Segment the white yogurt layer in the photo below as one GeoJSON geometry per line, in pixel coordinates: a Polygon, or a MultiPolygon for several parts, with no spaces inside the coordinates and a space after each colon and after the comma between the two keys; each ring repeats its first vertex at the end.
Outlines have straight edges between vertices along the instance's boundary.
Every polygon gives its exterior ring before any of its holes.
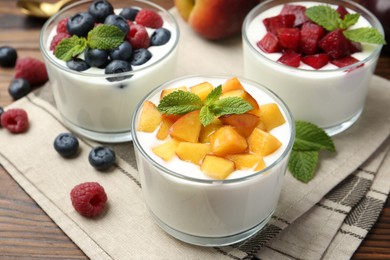
{"type": "MultiPolygon", "coordinates": [[[[350,66],[348,70],[335,68],[335,65],[328,65],[319,70],[315,70],[301,62],[301,67],[295,68],[276,62],[281,54],[271,54],[262,52],[255,44],[265,35],[265,28],[262,21],[264,18],[278,15],[283,5],[272,6],[273,2],[268,2],[272,7],[263,11],[261,4],[251,11],[244,23],[243,42],[244,68],[244,76],[271,89],[283,99],[292,112],[295,119],[311,122],[325,129],[329,135],[333,135],[344,130],[354,123],[362,113],[371,78],[375,69],[381,46],[367,44],[363,44],[363,52],[353,54],[354,57],[364,62],[364,65],[358,64],[350,66]]],[[[372,26],[370,22],[377,19],[372,17],[366,18],[361,16],[358,23],[353,28],[372,26]]],[[[285,1],[285,3],[309,6],[327,3],[325,2],[299,2],[285,1]]],[[[350,12],[354,13],[351,6],[350,12]]],[[[341,0],[338,4],[344,4],[341,0]]]]}
{"type": "MultiPolygon", "coordinates": [[[[65,62],[57,59],[49,49],[50,43],[52,38],[55,34],[56,27],[53,27],[51,31],[46,38],[45,51],[47,53],[46,62],[49,75],[57,107],[68,125],[81,133],[85,130],[92,136],[86,136],[96,140],[111,142],[116,140],[109,137],[101,139],[100,134],[105,135],[126,133],[130,133],[132,115],[138,102],[148,93],[154,88],[164,82],[173,78],[175,72],[177,53],[178,31],[175,21],[166,19],[166,15],[160,13],[164,21],[163,27],[167,29],[171,32],[171,38],[165,45],[148,47],[148,49],[152,54],[152,58],[145,64],[138,66],[132,66],[133,72],[131,78],[120,81],[109,82],[104,74],[104,69],[92,68],[82,72],[76,72],[67,68],[65,62]]],[[[150,36],[154,30],[148,28],[150,36]]],[[[115,12],[119,13],[121,9],[116,9],[115,12]]]]}
{"type": "MultiPolygon", "coordinates": [[[[153,146],[159,143],[154,134],[141,133],[135,130],[139,114],[139,109],[133,123],[135,152],[144,196],[146,203],[159,225],[166,231],[175,237],[189,243],[208,246],[230,244],[246,238],[261,229],[269,220],[276,207],[281,189],[293,140],[293,122],[283,105],[261,89],[243,80],[240,80],[246,90],[261,104],[275,102],[279,105],[287,122],[271,131],[283,144],[277,152],[265,158],[268,167],[260,173],[251,175],[254,171],[237,171],[231,174],[228,179],[223,181],[211,180],[196,165],[175,159],[170,162],[166,162],[155,156],[151,150],[153,146]]],[[[184,85],[188,87],[206,81],[210,82],[214,86],[221,84],[228,78],[218,77],[191,77],[170,83],[155,91],[152,98],[146,98],[158,104],[158,96],[163,88],[179,87],[184,85]]]]}

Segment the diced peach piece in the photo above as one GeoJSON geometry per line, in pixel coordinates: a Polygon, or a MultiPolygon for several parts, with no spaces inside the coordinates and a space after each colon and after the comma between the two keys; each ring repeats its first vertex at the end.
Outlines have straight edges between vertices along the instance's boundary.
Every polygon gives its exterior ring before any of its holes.
{"type": "Polygon", "coordinates": [[[172,115],[162,114],[162,121],[156,135],[157,139],[161,140],[165,140],[168,137],[170,129],[174,122],[177,121],[178,118],[180,118],[180,115],[172,115]]]}
{"type": "Polygon", "coordinates": [[[185,86],[180,87],[167,89],[163,89],[160,95],[160,99],[161,99],[165,96],[175,91],[180,90],[188,92],[188,88],[185,86]]]}
{"type": "Polygon", "coordinates": [[[265,162],[262,156],[260,161],[259,159],[259,161],[256,167],[255,166],[255,171],[259,171],[263,170],[266,166],[265,162]]]}
{"type": "Polygon", "coordinates": [[[265,162],[263,161],[263,157],[257,154],[247,153],[242,153],[244,154],[239,154],[229,155],[225,157],[225,158],[230,160],[234,162],[235,164],[236,169],[239,170],[251,169],[258,165],[260,161],[261,162],[265,162]]]}
{"type": "Polygon", "coordinates": [[[225,179],[235,170],[235,166],[234,162],[224,158],[217,156],[209,154],[205,156],[201,165],[201,169],[205,174],[214,179],[220,180],[224,180],[225,179]]]}
{"type": "Polygon", "coordinates": [[[223,157],[230,154],[236,154],[243,153],[248,147],[246,139],[242,136],[231,126],[227,125],[220,128],[216,131],[210,136],[210,142],[212,153],[219,156],[223,157]]]}
{"type": "Polygon", "coordinates": [[[203,82],[203,83],[198,84],[194,86],[190,87],[190,91],[195,94],[199,96],[202,101],[206,99],[206,98],[213,89],[213,85],[211,83],[207,82],[203,82]]]}
{"type": "Polygon", "coordinates": [[[209,143],[210,141],[210,135],[223,126],[222,122],[217,118],[215,118],[212,123],[209,124],[205,126],[202,125],[199,137],[199,142],[202,143],[209,143]]]}
{"type": "Polygon", "coordinates": [[[200,115],[199,117],[200,111],[201,110],[196,110],[186,114],[181,117],[172,125],[170,135],[171,137],[176,139],[180,141],[183,141],[197,143],[198,141],[199,136],[201,128],[200,115]]]}
{"type": "Polygon", "coordinates": [[[262,156],[266,156],[273,153],[274,152],[282,145],[280,141],[274,136],[269,133],[262,130],[258,128],[255,128],[250,136],[249,135],[248,142],[249,148],[251,152],[258,154],[262,156]]]}
{"type": "Polygon", "coordinates": [[[225,93],[230,91],[239,89],[244,90],[244,88],[243,86],[237,77],[233,77],[225,81],[222,85],[222,93],[225,93]]]}
{"type": "Polygon", "coordinates": [[[162,118],[160,111],[159,111],[154,103],[150,101],[145,101],[142,108],[139,119],[139,122],[137,128],[138,131],[147,132],[154,132],[156,128],[160,125],[162,118]]]}
{"type": "Polygon", "coordinates": [[[255,127],[258,125],[259,119],[260,118],[255,115],[247,113],[243,114],[235,114],[227,115],[219,117],[219,118],[223,124],[233,126],[238,133],[245,137],[249,137],[255,127]]]}
{"type": "Polygon", "coordinates": [[[284,124],[286,121],[277,104],[275,103],[267,103],[269,104],[264,104],[260,105],[260,113],[259,115],[260,121],[264,123],[265,129],[268,132],[274,128],[284,124]]]}
{"type": "Polygon", "coordinates": [[[175,153],[176,149],[180,142],[174,139],[172,139],[164,143],[158,145],[153,148],[152,149],[153,153],[159,157],[166,161],[168,161],[175,156],[175,153]]]}
{"type": "Polygon", "coordinates": [[[247,101],[252,107],[254,109],[258,109],[259,107],[259,106],[255,98],[252,97],[248,92],[243,89],[238,89],[230,91],[229,91],[222,94],[220,98],[233,97],[240,97],[247,101]]]}
{"type": "Polygon", "coordinates": [[[201,143],[180,142],[176,149],[176,154],[181,160],[190,162],[199,165],[201,164],[205,155],[211,152],[210,144],[202,143],[201,143]]]}

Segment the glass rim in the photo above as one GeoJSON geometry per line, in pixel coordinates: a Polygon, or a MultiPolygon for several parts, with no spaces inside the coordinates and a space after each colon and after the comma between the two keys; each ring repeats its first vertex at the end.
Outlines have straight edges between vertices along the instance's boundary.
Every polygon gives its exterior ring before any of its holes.
{"type": "Polygon", "coordinates": [[[177,49],[179,41],[180,33],[179,27],[177,22],[173,15],[169,11],[158,5],[150,1],[144,0],[131,0],[131,1],[140,3],[151,6],[157,9],[165,15],[169,17],[176,33],[176,38],[173,44],[171,49],[167,52],[159,59],[155,62],[139,69],[130,71],[112,74],[100,74],[82,71],[83,72],[72,70],[67,67],[62,65],[55,60],[53,56],[49,54],[47,47],[47,43],[44,39],[45,34],[48,33],[48,27],[59,17],[68,11],[75,7],[85,4],[93,2],[95,0],[83,0],[67,5],[56,14],[49,18],[44,24],[40,32],[39,41],[40,48],[47,61],[48,61],[56,67],[61,70],[81,77],[95,77],[107,79],[107,78],[120,77],[130,76],[141,73],[148,70],[153,67],[157,66],[177,49]]]}
{"type": "Polygon", "coordinates": [[[143,103],[154,96],[166,86],[170,85],[176,82],[187,79],[197,77],[221,79],[227,79],[233,77],[232,75],[216,75],[194,74],[192,75],[181,76],[160,85],[147,94],[137,105],[131,123],[131,130],[133,139],[134,149],[137,149],[148,162],[156,168],[162,171],[172,177],[193,183],[200,184],[220,185],[221,184],[231,184],[243,182],[257,177],[270,170],[280,163],[287,157],[292,148],[295,137],[295,125],[291,111],[282,99],[270,89],[258,83],[241,76],[237,76],[243,84],[248,84],[260,89],[272,98],[280,107],[286,116],[286,121],[289,125],[290,135],[288,144],[282,154],[272,163],[263,169],[242,177],[231,179],[220,180],[195,178],[184,175],[171,170],[163,166],[148,155],[143,148],[138,139],[136,126],[143,103]]]}
{"type": "Polygon", "coordinates": [[[267,0],[262,2],[252,9],[248,14],[244,20],[242,27],[242,36],[244,43],[248,45],[251,51],[258,55],[257,56],[262,58],[271,63],[275,66],[279,66],[287,69],[293,72],[308,72],[312,74],[321,73],[328,73],[343,72],[348,71],[354,68],[358,68],[369,61],[374,59],[379,56],[380,53],[383,46],[378,44],[377,45],[371,54],[364,59],[359,61],[355,63],[344,67],[332,69],[322,70],[309,69],[297,68],[286,65],[275,61],[271,59],[266,55],[262,52],[255,48],[248,38],[246,31],[251,22],[256,16],[261,14],[257,12],[264,7],[274,7],[281,4],[286,3],[290,4],[296,2],[317,2],[320,4],[331,4],[335,5],[343,3],[347,4],[346,8],[355,8],[361,15],[367,19],[374,28],[378,29],[381,34],[384,35],[384,30],[382,25],[376,16],[374,15],[367,9],[361,5],[353,1],[349,0],[289,0],[291,1],[283,0],[279,1],[271,0],[267,0]]]}

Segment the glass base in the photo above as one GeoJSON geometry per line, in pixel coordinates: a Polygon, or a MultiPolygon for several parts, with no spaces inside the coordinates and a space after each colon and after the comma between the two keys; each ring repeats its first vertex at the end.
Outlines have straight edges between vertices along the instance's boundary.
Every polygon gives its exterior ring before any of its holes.
{"type": "Polygon", "coordinates": [[[333,136],[340,133],[344,131],[350,127],[358,120],[361,115],[363,111],[363,109],[360,110],[360,111],[351,118],[348,120],[342,123],[335,126],[324,128],[323,129],[329,136],[333,136]]]}
{"type": "Polygon", "coordinates": [[[119,143],[131,141],[133,140],[132,135],[130,130],[127,132],[109,133],[97,132],[88,130],[80,127],[72,123],[63,116],[62,115],[62,120],[65,125],[71,130],[75,133],[94,141],[96,141],[104,143],[119,143]]]}
{"type": "Polygon", "coordinates": [[[222,237],[206,237],[191,235],[177,230],[167,225],[158,218],[154,213],[150,211],[152,216],[160,227],[166,232],[170,235],[177,239],[187,243],[199,246],[211,247],[220,246],[225,246],[234,244],[245,240],[254,235],[259,231],[264,228],[264,226],[268,223],[272,216],[274,212],[273,211],[262,221],[257,225],[243,232],[236,234],[228,236],[222,237]]]}

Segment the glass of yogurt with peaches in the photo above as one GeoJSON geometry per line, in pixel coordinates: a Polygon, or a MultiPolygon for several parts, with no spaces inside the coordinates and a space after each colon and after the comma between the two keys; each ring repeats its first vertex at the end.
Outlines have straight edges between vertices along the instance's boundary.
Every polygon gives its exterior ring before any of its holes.
{"type": "Polygon", "coordinates": [[[93,140],[110,143],[124,142],[132,140],[131,129],[132,116],[138,102],[153,89],[162,83],[172,79],[175,73],[178,47],[179,31],[178,26],[173,16],[166,10],[150,1],[136,0],[127,0],[118,2],[114,5],[107,1],[97,0],[82,0],[67,6],[46,22],[42,29],[40,37],[40,46],[47,69],[52,90],[57,108],[62,117],[64,124],[73,131],[93,140]]]}
{"type": "Polygon", "coordinates": [[[376,17],[363,7],[352,1],[345,0],[341,1],[328,0],[302,1],[273,0],[263,2],[256,7],[247,15],[242,28],[244,67],[244,76],[269,88],[282,98],[290,108],[295,119],[311,122],[322,128],[331,136],[343,132],[357,121],[363,111],[366,98],[370,84],[384,40],[382,26],[376,17]]]}
{"type": "Polygon", "coordinates": [[[265,226],[276,209],[295,135],[295,127],[290,111],[281,99],[268,89],[254,82],[242,78],[223,76],[190,75],[172,80],[161,85],[150,93],[139,103],[132,121],[133,143],[145,202],[151,214],[159,226],[170,235],[187,243],[204,246],[219,246],[232,244],[247,239],[265,226]]]}

